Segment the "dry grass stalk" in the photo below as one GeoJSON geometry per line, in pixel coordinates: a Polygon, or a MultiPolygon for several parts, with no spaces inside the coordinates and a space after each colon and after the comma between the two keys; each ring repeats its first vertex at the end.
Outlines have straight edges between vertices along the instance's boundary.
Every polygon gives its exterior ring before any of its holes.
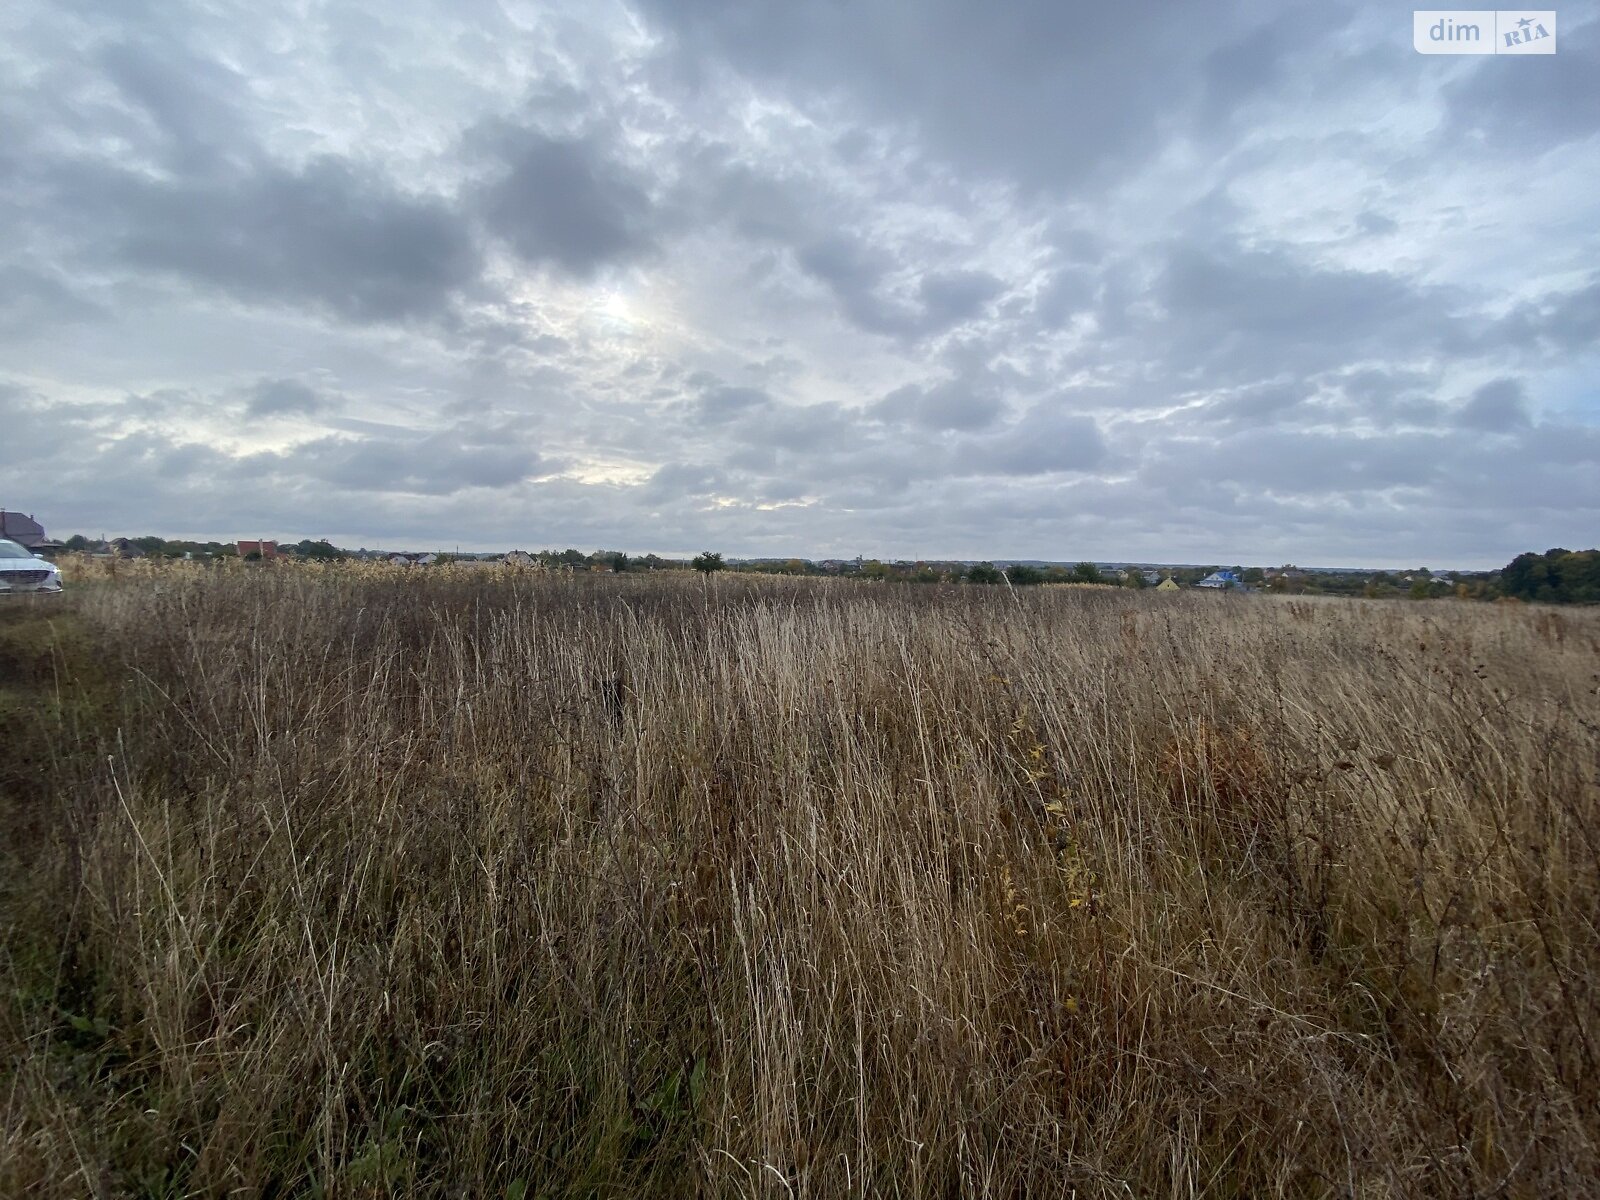
{"type": "Polygon", "coordinates": [[[0,814],[11,832],[0,867],[0,1193],[8,1195],[1089,1195],[1573,1195],[1599,1179],[1600,785],[1599,614],[1507,607],[1156,596],[1102,589],[919,589],[804,580],[611,578],[320,568],[210,570],[119,564],[116,578],[0,617],[0,814]]]}

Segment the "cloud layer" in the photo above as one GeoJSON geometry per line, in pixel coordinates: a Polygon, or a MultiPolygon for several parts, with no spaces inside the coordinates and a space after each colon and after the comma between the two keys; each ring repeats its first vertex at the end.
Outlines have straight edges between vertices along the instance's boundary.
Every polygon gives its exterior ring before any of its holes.
{"type": "Polygon", "coordinates": [[[1416,56],[1408,16],[1378,5],[966,5],[801,5],[753,0],[335,5],[293,9],[23,0],[0,16],[0,222],[10,232],[0,245],[0,505],[35,511],[53,532],[327,536],[350,545],[572,545],[676,553],[1019,557],[1477,566],[1550,544],[1589,544],[1600,521],[1600,229],[1600,23],[1564,12],[1557,55],[1527,58],[1416,56]]]}

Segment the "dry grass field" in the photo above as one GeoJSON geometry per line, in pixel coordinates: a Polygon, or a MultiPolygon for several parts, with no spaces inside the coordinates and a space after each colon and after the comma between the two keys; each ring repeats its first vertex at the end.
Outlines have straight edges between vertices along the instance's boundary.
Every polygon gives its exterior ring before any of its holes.
{"type": "Polygon", "coordinates": [[[301,567],[217,572],[143,569],[0,611],[0,1196],[806,1196],[1551,1196],[1600,1191],[1600,612],[1456,603],[1367,603],[1081,589],[925,588],[742,577],[573,577],[301,567]]]}

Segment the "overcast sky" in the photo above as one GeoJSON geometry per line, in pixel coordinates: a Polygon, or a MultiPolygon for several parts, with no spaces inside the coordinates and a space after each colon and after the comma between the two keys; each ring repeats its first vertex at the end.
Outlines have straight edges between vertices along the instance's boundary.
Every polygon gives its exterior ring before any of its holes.
{"type": "Polygon", "coordinates": [[[183,4],[178,0],[10,0],[0,23],[0,505],[35,512],[51,533],[320,537],[348,546],[590,548],[770,555],[1496,566],[1523,550],[1600,541],[1600,23],[1591,4],[1561,10],[1555,56],[1419,56],[1411,47],[1411,9],[1390,5],[747,0],[183,4]]]}

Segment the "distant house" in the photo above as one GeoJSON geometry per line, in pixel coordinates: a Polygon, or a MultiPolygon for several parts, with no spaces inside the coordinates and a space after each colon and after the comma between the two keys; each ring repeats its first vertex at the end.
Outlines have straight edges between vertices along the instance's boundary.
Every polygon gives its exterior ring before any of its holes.
{"type": "Polygon", "coordinates": [[[1167,576],[1154,590],[1166,592],[1174,592],[1180,590],[1179,586],[1173,578],[1167,576]]]}
{"type": "Polygon", "coordinates": [[[507,566],[511,566],[528,568],[536,565],[536,561],[532,555],[527,552],[519,550],[514,550],[504,555],[500,561],[507,566]]]}
{"type": "Polygon", "coordinates": [[[438,555],[434,553],[425,553],[415,557],[412,561],[414,565],[423,566],[438,564],[438,555]]]}
{"type": "Polygon", "coordinates": [[[398,553],[389,555],[387,560],[391,565],[406,566],[412,566],[412,560],[408,555],[398,553]]]}
{"type": "Polygon", "coordinates": [[[128,559],[141,558],[145,556],[145,550],[129,539],[122,536],[111,540],[108,544],[110,554],[116,557],[128,559]]]}
{"type": "Polygon", "coordinates": [[[31,516],[0,509],[0,536],[16,542],[30,550],[35,550],[47,540],[42,526],[31,516]]]}
{"type": "Polygon", "coordinates": [[[236,552],[241,559],[254,555],[261,560],[269,560],[277,558],[279,554],[278,544],[274,541],[258,541],[241,541],[236,543],[236,552]]]}
{"type": "Polygon", "coordinates": [[[1194,586],[1198,588],[1216,589],[1220,590],[1239,589],[1243,586],[1239,576],[1231,570],[1218,570],[1197,582],[1194,586]]]}

